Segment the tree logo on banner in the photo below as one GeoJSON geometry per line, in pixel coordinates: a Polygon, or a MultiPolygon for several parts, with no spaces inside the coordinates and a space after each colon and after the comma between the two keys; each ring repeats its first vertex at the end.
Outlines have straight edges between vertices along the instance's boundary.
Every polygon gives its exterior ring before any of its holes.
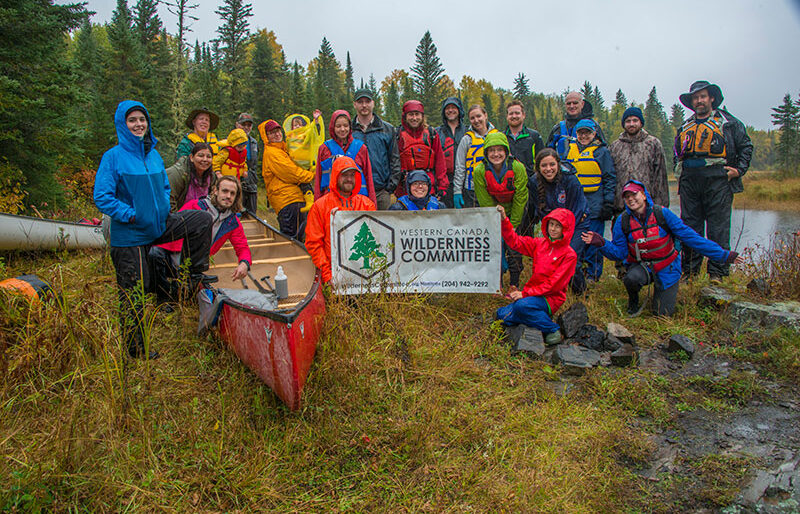
{"type": "Polygon", "coordinates": [[[393,265],[395,261],[395,232],[393,227],[368,214],[364,214],[349,222],[336,232],[337,244],[336,255],[332,255],[340,267],[366,280],[370,279],[375,275],[393,265]]]}
{"type": "Polygon", "coordinates": [[[366,222],[363,222],[355,238],[354,244],[349,250],[353,252],[349,258],[352,261],[363,259],[363,263],[361,269],[371,270],[370,259],[378,257],[385,257],[385,254],[379,251],[380,245],[378,245],[372,232],[369,228],[366,222]]]}

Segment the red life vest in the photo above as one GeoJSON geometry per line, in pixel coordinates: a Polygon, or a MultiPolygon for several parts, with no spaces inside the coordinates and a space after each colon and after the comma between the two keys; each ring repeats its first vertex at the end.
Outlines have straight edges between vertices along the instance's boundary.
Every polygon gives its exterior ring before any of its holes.
{"type": "Polygon", "coordinates": [[[498,177],[495,173],[492,165],[485,160],[485,178],[487,187],[487,191],[494,199],[500,203],[507,203],[512,201],[515,193],[513,163],[513,159],[509,158],[506,162],[504,173],[502,176],[498,177]]]}
{"type": "Polygon", "coordinates": [[[454,156],[456,148],[456,142],[454,138],[446,136],[442,139],[443,145],[443,150],[445,159],[447,175],[450,177],[452,177],[454,173],[454,156]]]}
{"type": "Polygon", "coordinates": [[[405,129],[405,127],[401,127],[398,133],[398,144],[400,151],[400,162],[402,171],[423,170],[432,170],[434,167],[434,152],[432,147],[433,135],[432,130],[429,126],[426,130],[421,131],[418,137],[412,136],[410,132],[405,129]]]}
{"type": "Polygon", "coordinates": [[[631,236],[628,242],[629,260],[636,262],[644,262],[650,264],[654,272],[658,272],[670,265],[678,256],[673,239],[668,229],[665,236],[660,235],[660,226],[667,224],[663,221],[660,206],[655,205],[648,217],[644,226],[633,216],[631,216],[626,212],[621,222],[623,233],[631,236]],[[661,217],[663,222],[658,222],[661,217]]]}

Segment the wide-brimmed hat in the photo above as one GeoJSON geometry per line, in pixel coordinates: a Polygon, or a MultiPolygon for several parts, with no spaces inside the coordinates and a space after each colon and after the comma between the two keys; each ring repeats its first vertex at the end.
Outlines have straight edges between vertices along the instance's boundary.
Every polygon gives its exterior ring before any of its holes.
{"type": "Polygon", "coordinates": [[[689,92],[680,95],[679,98],[680,102],[689,109],[693,110],[691,99],[693,94],[702,90],[707,89],[709,93],[714,99],[712,103],[712,108],[715,109],[719,107],[722,103],[724,98],[720,88],[716,85],[704,80],[700,80],[693,83],[690,88],[689,92]]]}
{"type": "Polygon", "coordinates": [[[199,109],[192,110],[189,114],[186,120],[185,124],[190,130],[194,130],[193,121],[199,114],[204,113],[210,116],[210,124],[209,131],[212,131],[216,129],[219,123],[219,116],[208,109],[204,107],[199,109]]]}

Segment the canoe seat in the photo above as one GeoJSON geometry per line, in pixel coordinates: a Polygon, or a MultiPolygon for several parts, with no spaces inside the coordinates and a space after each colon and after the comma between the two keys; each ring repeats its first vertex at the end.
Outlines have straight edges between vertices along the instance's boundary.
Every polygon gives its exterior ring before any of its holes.
{"type": "MultiPolygon", "coordinates": [[[[255,259],[252,264],[254,266],[261,264],[272,264],[276,265],[296,261],[311,260],[310,255],[301,255],[289,257],[262,259],[255,259]]],[[[222,263],[214,265],[213,268],[234,268],[238,266],[238,262],[231,262],[229,263],[222,263]]]]}

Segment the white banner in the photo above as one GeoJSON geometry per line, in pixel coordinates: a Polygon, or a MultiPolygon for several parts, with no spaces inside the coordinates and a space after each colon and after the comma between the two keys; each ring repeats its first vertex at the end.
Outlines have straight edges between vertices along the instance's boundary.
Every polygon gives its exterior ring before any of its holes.
{"type": "Polygon", "coordinates": [[[382,287],[391,292],[437,292],[496,293],[500,287],[501,251],[500,214],[493,207],[455,210],[413,211],[335,211],[331,223],[331,243],[332,285],[339,294],[355,294],[380,291],[382,287]]]}

